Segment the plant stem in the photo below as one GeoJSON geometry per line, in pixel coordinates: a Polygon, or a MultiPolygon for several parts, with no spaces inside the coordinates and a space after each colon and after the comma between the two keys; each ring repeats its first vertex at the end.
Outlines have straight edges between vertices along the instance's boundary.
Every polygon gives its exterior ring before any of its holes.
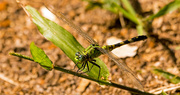
{"type": "MultiPolygon", "coordinates": [[[[97,82],[101,84],[107,85],[122,89],[127,90],[133,93],[140,95],[155,95],[147,92],[145,92],[141,91],[137,89],[132,88],[121,85],[111,82],[104,81],[102,80],[98,80],[90,77],[86,75],[81,74],[73,71],[69,70],[56,66],[54,66],[54,69],[60,71],[70,74],[72,74],[72,75],[87,79],[92,81],[97,82]]],[[[31,58],[27,56],[16,53],[8,53],[11,55],[26,59],[34,62],[34,59],[31,58]]]]}
{"type": "Polygon", "coordinates": [[[12,52],[8,54],[15,56],[26,59],[32,61],[34,61],[34,59],[28,56],[27,56],[17,53],[12,52]]]}
{"type": "Polygon", "coordinates": [[[81,77],[89,80],[97,82],[101,84],[107,85],[115,87],[122,89],[127,90],[133,93],[135,93],[139,95],[155,95],[147,92],[145,92],[132,88],[117,84],[112,82],[108,82],[100,80],[95,79],[90,77],[76,72],[61,68],[62,67],[54,66],[54,69],[57,70],[67,73],[71,74],[75,76],[81,77]]]}

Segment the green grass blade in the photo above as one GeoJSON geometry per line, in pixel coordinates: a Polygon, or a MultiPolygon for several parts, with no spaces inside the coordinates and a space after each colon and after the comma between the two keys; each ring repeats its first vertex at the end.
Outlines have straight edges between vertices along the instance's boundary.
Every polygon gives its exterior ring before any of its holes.
{"type": "Polygon", "coordinates": [[[168,72],[164,71],[160,69],[155,69],[152,71],[156,74],[158,74],[167,79],[171,81],[170,82],[174,83],[175,84],[179,83],[180,81],[180,77],[179,77],[168,72]]]}
{"type": "Polygon", "coordinates": [[[45,53],[44,51],[37,47],[34,43],[33,41],[30,45],[30,48],[31,54],[35,62],[39,63],[44,69],[48,70],[52,70],[53,68],[53,63],[52,62],[45,53]]]}
{"type": "Polygon", "coordinates": [[[118,0],[99,0],[95,1],[91,0],[84,0],[82,1],[87,1],[88,3],[87,8],[88,10],[94,8],[95,7],[99,7],[110,11],[117,14],[119,13],[119,11],[115,5],[114,7],[114,3],[118,5],[120,5],[120,1],[118,0]]]}
{"type": "Polygon", "coordinates": [[[153,19],[164,15],[175,10],[180,7],[180,0],[176,0],[170,3],[164,7],[157,13],[153,15],[146,19],[147,20],[153,20],[153,19]]]}
{"type": "Polygon", "coordinates": [[[131,18],[128,18],[139,26],[140,24],[142,27],[140,19],[138,17],[135,11],[131,5],[128,0],[121,0],[122,2],[122,3],[129,14],[131,18]]]}
{"type": "Polygon", "coordinates": [[[136,16],[134,16],[120,6],[116,4],[113,5],[116,6],[118,9],[123,15],[124,16],[136,24],[140,24],[136,16]]]}
{"type": "Polygon", "coordinates": [[[89,4],[88,8],[90,9],[96,6],[97,6],[110,11],[114,13],[119,14],[120,11],[126,18],[127,18],[133,22],[137,24],[141,24],[140,23],[137,17],[136,16],[135,10],[134,12],[133,9],[130,5],[130,4],[126,2],[128,1],[124,1],[125,3],[126,6],[127,4],[127,10],[125,10],[125,9],[121,7],[120,2],[119,0],[102,0],[101,2],[99,1],[85,0],[83,1],[88,1],[89,3],[89,4]]]}
{"type": "MultiPolygon", "coordinates": [[[[136,16],[135,12],[133,12],[132,9],[128,8],[130,10],[125,10],[125,9],[121,7],[121,4],[120,6],[118,2],[114,2],[110,1],[112,2],[108,1],[111,3],[106,2],[103,6],[103,8],[109,10],[113,12],[112,10],[116,10],[116,12],[118,15],[120,11],[126,18],[127,18],[133,22],[137,24],[139,24],[138,18],[136,16]],[[132,12],[133,14],[130,13],[132,12]]],[[[105,0],[107,1],[109,0],[105,0]]],[[[126,1],[125,3],[127,3],[126,1]]]]}
{"type": "Polygon", "coordinates": [[[133,16],[136,17],[136,13],[131,5],[128,0],[121,0],[123,5],[124,5],[126,10],[133,16]]]}
{"type": "MultiPolygon", "coordinates": [[[[83,51],[84,49],[74,37],[71,33],[66,30],[65,29],[54,22],[47,19],[41,16],[38,12],[38,11],[33,8],[29,6],[26,6],[25,9],[30,15],[32,17],[32,21],[35,23],[38,28],[40,32],[45,38],[49,40],[58,47],[74,62],[75,62],[75,53],[79,51],[83,51]]],[[[109,74],[109,72],[105,64],[98,58],[97,58],[96,62],[99,66],[100,64],[101,70],[100,77],[103,77],[105,81],[106,79],[107,81],[109,74]]],[[[97,69],[95,65],[90,72],[86,74],[94,78],[98,78],[99,67],[97,69]]],[[[77,65],[80,66],[82,65],[77,65]]],[[[90,65],[91,67],[91,64],[90,65]]]]}
{"type": "Polygon", "coordinates": [[[119,6],[120,6],[120,1],[118,0],[103,0],[103,5],[102,5],[104,9],[108,10],[117,14],[119,14],[119,10],[118,10],[117,6],[114,6],[115,4],[119,6]]]}
{"type": "Polygon", "coordinates": [[[137,25],[136,28],[138,32],[138,35],[144,35],[144,30],[142,25],[137,25]]]}

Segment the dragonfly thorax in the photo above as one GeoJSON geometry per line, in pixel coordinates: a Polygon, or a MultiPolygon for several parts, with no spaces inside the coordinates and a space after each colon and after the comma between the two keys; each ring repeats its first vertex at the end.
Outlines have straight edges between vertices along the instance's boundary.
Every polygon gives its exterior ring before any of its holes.
{"type": "Polygon", "coordinates": [[[76,52],[75,56],[75,60],[77,63],[81,63],[89,61],[93,61],[94,59],[95,58],[96,58],[102,54],[102,52],[100,52],[98,48],[102,48],[98,46],[100,45],[96,45],[92,44],[87,48],[86,47],[85,51],[83,51],[82,55],[80,52],[76,52]]]}

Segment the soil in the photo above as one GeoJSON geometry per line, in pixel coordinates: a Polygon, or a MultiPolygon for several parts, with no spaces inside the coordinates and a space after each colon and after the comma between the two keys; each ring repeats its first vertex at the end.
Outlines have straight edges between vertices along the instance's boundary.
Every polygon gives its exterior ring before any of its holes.
{"type": "MultiPolygon", "coordinates": [[[[1,95],[16,95],[14,94],[23,95],[35,95],[65,95],[96,95],[131,95],[128,91],[112,87],[106,86],[101,86],[97,83],[75,76],[58,71],[55,70],[49,71],[46,70],[36,63],[10,55],[9,52],[16,52],[24,55],[31,56],[29,46],[31,42],[35,42],[38,47],[42,48],[52,61],[55,64],[66,69],[73,70],[75,64],[57,47],[47,40],[39,33],[37,28],[32,22],[20,5],[17,4],[15,0],[0,0],[0,12],[1,16],[0,21],[0,85],[0,91],[1,95]]],[[[154,20],[153,19],[150,36],[147,40],[130,45],[134,46],[138,46],[137,54],[133,57],[129,57],[123,58],[124,62],[134,73],[140,81],[144,87],[144,91],[150,91],[155,94],[159,92],[152,90],[156,89],[163,90],[170,94],[174,94],[179,92],[178,86],[180,85],[171,83],[171,82],[163,77],[152,72],[154,68],[158,68],[179,76],[180,56],[180,10],[178,9],[154,20]]],[[[96,7],[90,10],[87,10],[87,5],[88,3],[82,0],[53,0],[51,4],[57,4],[59,9],[55,9],[62,12],[68,18],[83,29],[87,33],[101,45],[105,45],[108,38],[113,36],[124,40],[130,38],[137,36],[137,31],[134,23],[125,18],[120,17],[124,20],[124,24],[119,22],[119,16],[113,13],[103,9],[96,7]]],[[[132,0],[132,4],[140,15],[146,17],[151,14],[156,13],[167,4],[173,0],[132,0]]],[[[118,76],[118,67],[114,64],[110,64],[110,60],[106,57],[103,56],[101,57],[106,64],[111,74],[111,78],[118,76]]],[[[90,44],[84,43],[84,39],[78,37],[78,41],[86,47],[90,44]]],[[[40,3],[34,3],[34,7],[42,5],[40,3]]],[[[69,31],[73,30],[70,26],[65,26],[69,31]]],[[[72,32],[75,37],[80,36],[76,32],[72,32]]]]}

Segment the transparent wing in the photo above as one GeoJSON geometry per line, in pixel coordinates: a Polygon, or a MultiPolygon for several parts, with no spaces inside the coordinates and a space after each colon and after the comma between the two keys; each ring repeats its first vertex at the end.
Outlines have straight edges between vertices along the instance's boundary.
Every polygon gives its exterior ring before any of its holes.
{"type": "MultiPolygon", "coordinates": [[[[108,55],[108,57],[112,60],[117,64],[121,71],[121,77],[123,77],[125,81],[128,81],[128,83],[124,85],[130,86],[129,85],[129,84],[138,89],[143,90],[143,87],[140,82],[136,77],[132,71],[127,65],[122,62],[119,61],[121,60],[117,60],[116,56],[110,52],[107,51],[101,48],[98,48],[102,53],[108,55]]],[[[89,35],[82,31],[82,29],[74,24],[74,23],[67,19],[59,10],[55,10],[55,8],[49,3],[52,1],[46,0],[42,1],[36,1],[36,3],[42,3],[44,5],[53,13],[59,18],[70,26],[75,29],[78,34],[79,34],[90,43],[93,44],[97,44],[97,42],[92,39],[89,35]]],[[[22,1],[26,1],[31,3],[31,0],[18,0],[22,2],[22,1]]],[[[33,3],[35,3],[34,1],[33,3]]]]}
{"type": "Polygon", "coordinates": [[[90,43],[93,44],[97,44],[97,42],[92,39],[87,33],[83,32],[81,28],[77,26],[71,21],[64,16],[60,11],[56,10],[54,10],[53,6],[52,6],[47,3],[48,4],[44,3],[47,8],[52,12],[59,18],[70,26],[76,30],[78,34],[79,34],[90,43]]]}
{"type": "MultiPolygon", "coordinates": [[[[98,49],[104,54],[107,54],[110,59],[112,60],[117,64],[120,69],[123,76],[120,76],[126,78],[123,80],[125,80],[129,83],[125,84],[129,86],[129,84],[133,85],[131,86],[134,87],[138,89],[143,90],[143,87],[140,82],[136,77],[130,68],[125,64],[121,62],[119,62],[113,53],[107,51],[101,48],[98,49]]],[[[90,43],[93,44],[97,44],[97,42],[92,39],[87,33],[83,32],[83,31],[80,27],[76,26],[73,22],[69,20],[59,11],[57,13],[57,10],[54,10],[53,6],[47,6],[49,5],[45,3],[45,6],[59,18],[69,25],[70,26],[74,28],[78,34],[79,34],[90,43]]]]}
{"type": "Polygon", "coordinates": [[[121,73],[121,75],[119,75],[125,79],[122,79],[126,81],[126,83],[124,85],[130,86],[138,89],[144,91],[144,89],[141,83],[138,79],[139,78],[136,78],[135,74],[133,72],[127,65],[122,62],[122,60],[116,60],[119,59],[118,57],[111,52],[109,52],[101,48],[99,48],[100,51],[105,54],[109,56],[108,57],[116,63],[116,66],[117,64],[120,69],[121,73]]]}
{"type": "MultiPolygon", "coordinates": [[[[134,85],[135,87],[136,88],[142,90],[143,90],[143,87],[140,82],[136,77],[132,71],[127,65],[122,62],[118,62],[120,61],[116,59],[118,58],[115,58],[115,55],[112,53],[105,50],[101,48],[97,48],[104,54],[107,54],[109,58],[115,62],[118,66],[122,72],[123,77],[127,78],[125,80],[129,82],[126,84],[133,84],[132,88],[134,85]]],[[[55,11],[52,6],[48,7],[48,6],[46,7],[61,19],[76,30],[77,33],[79,34],[90,43],[93,44],[97,44],[97,42],[92,39],[89,35],[84,32],[83,31],[80,27],[76,26],[74,23],[69,20],[60,12],[55,11]]]]}

